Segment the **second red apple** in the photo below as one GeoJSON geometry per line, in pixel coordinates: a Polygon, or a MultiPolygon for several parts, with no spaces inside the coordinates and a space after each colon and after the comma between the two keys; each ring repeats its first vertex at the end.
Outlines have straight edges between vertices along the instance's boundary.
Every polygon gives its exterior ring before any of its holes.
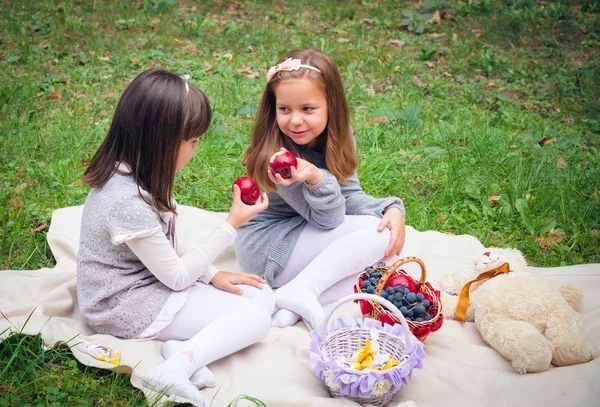
{"type": "Polygon", "coordinates": [[[260,190],[258,185],[253,179],[249,177],[244,176],[237,179],[233,184],[239,186],[241,193],[241,199],[244,204],[249,205],[254,205],[260,197],[260,190]]]}
{"type": "Polygon", "coordinates": [[[291,166],[297,168],[298,163],[296,157],[291,153],[287,151],[279,151],[273,155],[270,159],[270,167],[273,173],[280,174],[282,178],[286,179],[291,177],[291,166]]]}

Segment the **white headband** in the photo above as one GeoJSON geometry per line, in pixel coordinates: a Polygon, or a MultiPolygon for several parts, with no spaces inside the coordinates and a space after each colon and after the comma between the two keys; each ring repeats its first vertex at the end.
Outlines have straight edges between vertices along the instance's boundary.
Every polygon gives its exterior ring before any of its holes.
{"type": "Polygon", "coordinates": [[[189,86],[187,81],[190,77],[190,75],[180,75],[180,77],[184,80],[185,84],[186,93],[189,93],[189,86]]]}
{"type": "Polygon", "coordinates": [[[281,71],[292,71],[297,70],[301,68],[305,68],[313,70],[317,72],[322,72],[317,68],[310,65],[302,64],[301,59],[296,59],[288,58],[288,59],[279,64],[269,68],[267,75],[267,82],[269,82],[275,74],[281,71]]]}

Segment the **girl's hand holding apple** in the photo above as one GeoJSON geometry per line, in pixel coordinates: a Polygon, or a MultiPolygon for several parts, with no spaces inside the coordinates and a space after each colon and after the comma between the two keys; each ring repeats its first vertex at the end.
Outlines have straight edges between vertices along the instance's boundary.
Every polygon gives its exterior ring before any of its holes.
{"type": "Polygon", "coordinates": [[[313,164],[305,160],[295,157],[283,148],[271,157],[270,164],[268,171],[268,175],[272,182],[279,185],[288,186],[295,182],[304,181],[314,185],[320,183],[323,178],[323,174],[321,170],[313,164]],[[293,163],[289,156],[293,157],[297,164],[296,166],[289,166],[290,163],[293,163]]]}
{"type": "MultiPolygon", "coordinates": [[[[256,201],[253,205],[247,205],[242,200],[242,191],[236,180],[232,188],[233,201],[226,221],[229,223],[236,229],[253,218],[259,213],[268,208],[268,198],[266,193],[262,194],[261,198],[256,201]]],[[[245,193],[251,195],[248,197],[252,199],[252,195],[257,193],[255,189],[250,188],[245,190],[245,193]]],[[[248,183],[244,183],[244,187],[250,184],[248,183]]]]}

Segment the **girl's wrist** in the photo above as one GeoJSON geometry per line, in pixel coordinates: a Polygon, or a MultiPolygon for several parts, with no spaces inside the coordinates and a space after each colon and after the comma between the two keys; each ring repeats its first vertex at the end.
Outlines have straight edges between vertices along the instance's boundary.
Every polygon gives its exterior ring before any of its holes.
{"type": "Polygon", "coordinates": [[[323,173],[320,168],[316,168],[316,170],[311,177],[306,180],[306,182],[312,185],[315,185],[320,183],[323,179],[323,173]]]}
{"type": "Polygon", "coordinates": [[[224,220],[228,223],[236,230],[240,227],[242,223],[241,222],[230,215],[224,220]]]}

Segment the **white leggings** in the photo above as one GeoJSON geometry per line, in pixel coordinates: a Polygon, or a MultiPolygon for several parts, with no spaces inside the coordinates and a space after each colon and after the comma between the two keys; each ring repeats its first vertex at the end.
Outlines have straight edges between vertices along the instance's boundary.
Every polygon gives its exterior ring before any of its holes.
{"type": "MultiPolygon", "coordinates": [[[[276,291],[276,307],[290,310],[297,313],[309,321],[322,310],[316,300],[322,304],[326,304],[351,293],[356,277],[365,267],[373,264],[382,259],[390,241],[390,232],[387,228],[380,232],[376,231],[381,219],[373,216],[361,215],[347,215],[344,222],[336,228],[329,230],[324,230],[308,224],[304,228],[299,237],[286,266],[280,274],[276,276],[275,283],[282,287],[276,291]]],[[[394,256],[387,261],[388,264],[398,258],[394,256]]]]}
{"type": "MultiPolygon", "coordinates": [[[[274,308],[274,295],[269,286],[265,284],[262,291],[252,286],[242,285],[238,286],[243,290],[243,295],[238,295],[218,289],[214,286],[201,283],[197,283],[190,288],[191,291],[186,302],[180,311],[176,314],[174,319],[167,327],[162,330],[157,339],[162,341],[173,340],[188,340],[201,331],[208,328],[212,324],[225,317],[229,319],[247,319],[263,321],[265,315],[270,316],[274,308]]],[[[226,337],[228,333],[224,332],[217,336],[226,337]]],[[[258,323],[256,328],[260,328],[262,324],[258,323]]],[[[232,337],[227,339],[236,339],[232,337]]]]}
{"type": "Polygon", "coordinates": [[[261,290],[251,286],[241,285],[243,292],[241,296],[220,290],[211,285],[197,283],[191,287],[188,299],[181,310],[176,314],[174,320],[159,334],[158,339],[166,342],[163,348],[164,362],[149,370],[144,377],[144,382],[159,392],[164,392],[185,397],[198,405],[208,405],[209,401],[200,392],[196,386],[215,385],[214,377],[206,365],[262,340],[268,333],[271,323],[271,316],[274,306],[274,297],[271,288],[266,285],[261,290]],[[169,347],[170,351],[166,352],[164,347],[169,347]]]}

